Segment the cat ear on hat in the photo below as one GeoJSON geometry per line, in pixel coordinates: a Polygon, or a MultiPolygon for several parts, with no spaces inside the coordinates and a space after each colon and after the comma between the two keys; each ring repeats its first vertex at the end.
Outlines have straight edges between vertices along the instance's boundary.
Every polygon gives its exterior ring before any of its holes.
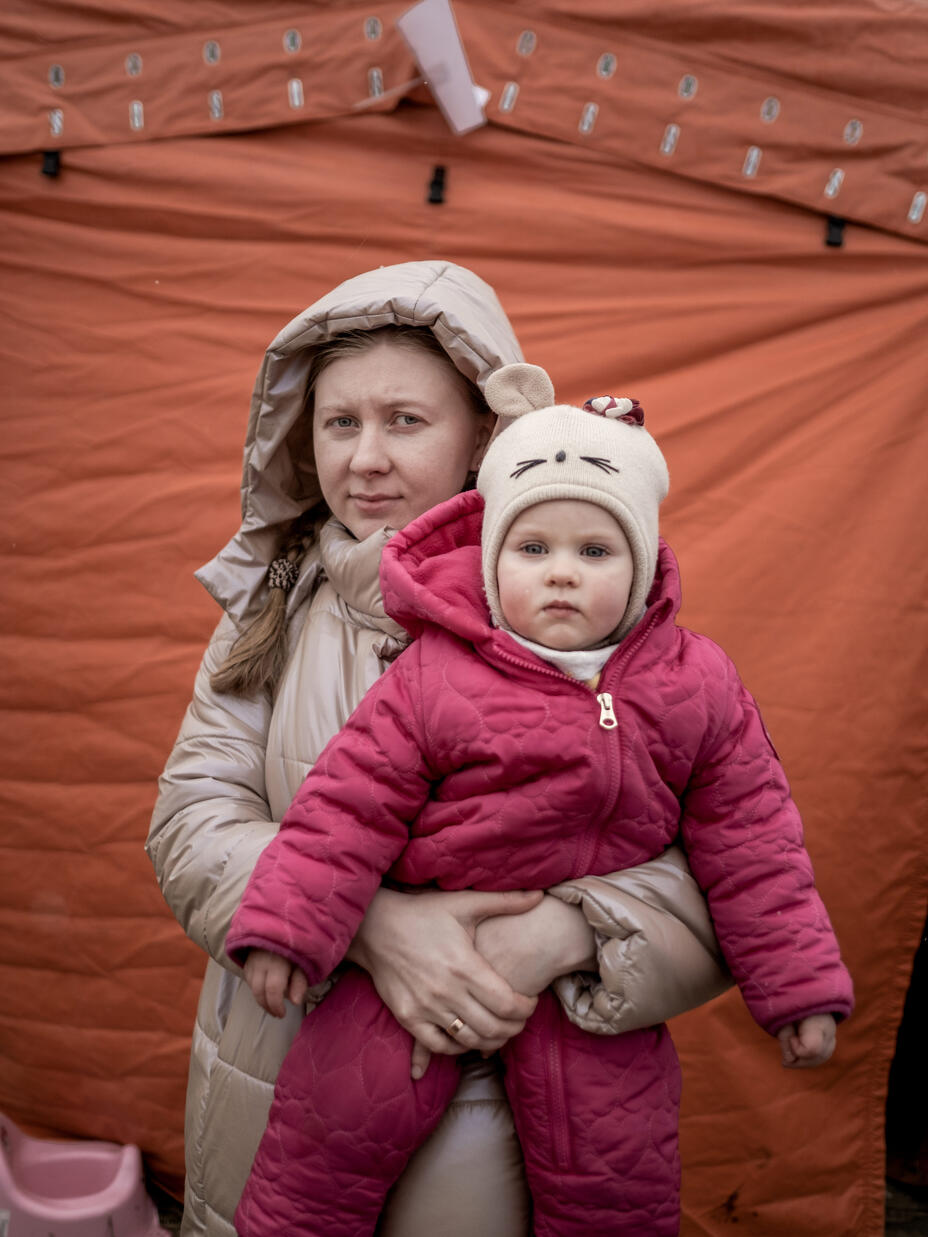
{"type": "Polygon", "coordinates": [[[555,402],[554,389],[550,377],[542,367],[526,363],[513,363],[504,366],[494,372],[487,381],[484,392],[485,399],[492,411],[500,418],[515,418],[527,413],[552,406],[555,402]]]}

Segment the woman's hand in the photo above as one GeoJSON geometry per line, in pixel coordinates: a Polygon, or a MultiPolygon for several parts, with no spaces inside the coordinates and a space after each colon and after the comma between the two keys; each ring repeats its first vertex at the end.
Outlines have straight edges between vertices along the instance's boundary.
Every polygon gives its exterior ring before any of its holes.
{"type": "Polygon", "coordinates": [[[259,1005],[272,1016],[282,1018],[285,1013],[284,997],[297,1006],[305,1002],[308,989],[308,981],[304,971],[285,958],[263,949],[250,949],[243,967],[244,977],[259,1005]]]}
{"type": "Polygon", "coordinates": [[[517,916],[486,918],[478,925],[475,940],[477,951],[517,992],[535,996],[551,984],[558,976],[579,970],[596,970],[596,950],[594,934],[581,909],[546,894],[534,908],[517,916]]]}
{"type": "Polygon", "coordinates": [[[421,1077],[430,1052],[455,1054],[474,1049],[490,1054],[521,1030],[536,1006],[535,994],[521,995],[474,949],[474,936],[479,924],[487,918],[520,917],[537,906],[543,895],[539,892],[491,892],[465,891],[406,894],[382,888],[376,895],[347,954],[347,959],[364,968],[370,975],[379,994],[396,1019],[418,1041],[413,1056],[413,1077],[421,1077]],[[458,1019],[464,1024],[453,1037],[445,1030],[458,1019]]]}

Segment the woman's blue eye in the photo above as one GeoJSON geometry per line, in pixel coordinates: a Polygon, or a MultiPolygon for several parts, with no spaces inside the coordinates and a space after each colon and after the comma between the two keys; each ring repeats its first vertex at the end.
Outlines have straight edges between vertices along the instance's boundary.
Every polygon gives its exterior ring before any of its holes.
{"type": "Polygon", "coordinates": [[[421,423],[421,418],[413,414],[397,414],[397,421],[404,425],[412,425],[421,423]]]}
{"type": "Polygon", "coordinates": [[[354,419],[348,415],[333,418],[331,424],[334,428],[343,429],[351,428],[354,424],[354,419]]]}

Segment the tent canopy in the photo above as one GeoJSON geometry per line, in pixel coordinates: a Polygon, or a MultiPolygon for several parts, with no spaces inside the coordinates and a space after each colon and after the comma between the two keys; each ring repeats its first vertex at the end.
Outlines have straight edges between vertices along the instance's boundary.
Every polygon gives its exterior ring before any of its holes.
{"type": "Polygon", "coordinates": [[[818,1072],[783,1073],[775,1045],[752,1024],[735,992],[673,1027],[684,1066],[684,1233],[859,1234],[882,1233],[882,1130],[887,1068],[926,905],[924,472],[928,378],[928,90],[923,71],[924,6],[913,0],[718,5],[610,3],[455,4],[474,79],[490,91],[486,127],[454,137],[424,89],[388,94],[417,74],[393,23],[406,4],[232,2],[80,5],[19,0],[0,15],[5,100],[0,105],[0,352],[5,398],[0,689],[4,714],[0,887],[0,1109],[35,1131],[139,1142],[157,1179],[175,1187],[182,1172],[182,1122],[187,1053],[203,959],[167,912],[142,849],[157,776],[173,739],[216,608],[191,577],[237,525],[239,469],[250,387],[265,345],[289,318],[342,278],[382,263],[441,256],[472,267],[498,290],[530,359],[546,366],[564,400],[621,388],[643,401],[672,471],[662,528],[682,563],[686,623],[722,643],[759,699],[806,822],[808,847],[859,994],[833,1063],[818,1072]],[[827,216],[845,219],[841,247],[825,245],[827,216]],[[444,201],[426,201],[436,166],[445,167],[444,201]],[[59,175],[42,175],[42,151],[60,151],[59,175]]]}

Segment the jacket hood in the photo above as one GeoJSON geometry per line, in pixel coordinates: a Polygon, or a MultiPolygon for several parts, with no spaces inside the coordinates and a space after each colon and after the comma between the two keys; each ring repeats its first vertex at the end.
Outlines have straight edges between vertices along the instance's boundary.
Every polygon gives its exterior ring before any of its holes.
{"type": "MultiPolygon", "coordinates": [[[[481,648],[497,644],[501,639],[509,646],[509,637],[491,625],[490,614],[483,588],[481,561],[481,535],[484,507],[483,497],[475,490],[459,494],[422,515],[387,542],[381,561],[381,585],[386,612],[415,638],[430,626],[440,627],[481,648]]],[[[674,618],[682,604],[678,564],[669,546],[661,539],[654,582],[648,596],[646,615],[653,616],[658,609],[663,621],[674,618]]]]}
{"type": "MultiPolygon", "coordinates": [[[[242,486],[242,521],[239,531],[217,556],[195,575],[237,623],[249,618],[263,600],[267,567],[277,551],[282,532],[294,518],[321,499],[312,451],[311,421],[304,413],[308,372],[315,346],[351,329],[372,330],[393,324],[429,327],[457,368],[482,389],[489,375],[502,365],[522,359],[517,339],[493,289],[470,270],[449,262],[431,260],[381,267],[345,281],[293,319],[269,345],[254,388],[244,450],[242,486]]],[[[296,587],[290,599],[292,605],[302,590],[296,587]]]]}

